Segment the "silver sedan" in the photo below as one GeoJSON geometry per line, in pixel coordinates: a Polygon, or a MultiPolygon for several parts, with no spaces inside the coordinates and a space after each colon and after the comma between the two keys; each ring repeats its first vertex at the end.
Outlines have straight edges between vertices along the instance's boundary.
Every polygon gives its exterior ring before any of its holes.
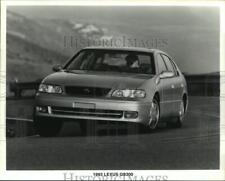
{"type": "Polygon", "coordinates": [[[141,124],[152,130],[155,129],[160,121],[169,121],[173,120],[173,124],[177,127],[181,127],[187,109],[188,101],[187,85],[184,77],[175,63],[169,55],[162,51],[154,49],[136,48],[116,48],[94,47],[89,47],[81,50],[77,53],[63,66],[57,65],[53,67],[54,73],[46,77],[42,82],[36,95],[36,102],[34,116],[35,126],[39,135],[44,136],[53,136],[57,134],[61,128],[62,122],[68,120],[78,121],[84,129],[85,120],[97,120],[127,122],[133,122],[141,124]]]}

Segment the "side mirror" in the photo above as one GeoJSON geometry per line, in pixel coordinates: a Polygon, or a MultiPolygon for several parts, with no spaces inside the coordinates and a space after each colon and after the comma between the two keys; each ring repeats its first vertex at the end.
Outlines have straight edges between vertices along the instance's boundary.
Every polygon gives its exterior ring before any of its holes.
{"type": "Polygon", "coordinates": [[[162,72],[159,76],[160,79],[169,78],[173,77],[174,76],[175,76],[174,72],[170,71],[165,71],[167,72],[162,72]]]}
{"type": "Polygon", "coordinates": [[[53,66],[52,70],[55,72],[61,71],[62,70],[62,66],[58,64],[58,65],[53,66]]]}

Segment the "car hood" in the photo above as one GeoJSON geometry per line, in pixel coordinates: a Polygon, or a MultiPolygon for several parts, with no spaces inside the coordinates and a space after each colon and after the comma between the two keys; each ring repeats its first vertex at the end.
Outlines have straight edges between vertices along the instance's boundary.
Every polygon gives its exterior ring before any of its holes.
{"type": "Polygon", "coordinates": [[[153,75],[137,74],[120,73],[102,72],[81,71],[67,72],[62,72],[57,72],[50,75],[46,77],[43,81],[44,83],[48,84],[52,84],[66,86],[82,86],[95,87],[116,88],[121,88],[119,89],[126,88],[137,88],[141,86],[145,81],[153,77],[153,75]]]}

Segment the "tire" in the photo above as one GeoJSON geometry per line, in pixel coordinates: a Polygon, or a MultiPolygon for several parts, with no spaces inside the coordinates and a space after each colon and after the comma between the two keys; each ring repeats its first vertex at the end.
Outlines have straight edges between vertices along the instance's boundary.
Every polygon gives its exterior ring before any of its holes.
{"type": "Polygon", "coordinates": [[[58,120],[51,120],[44,118],[46,119],[40,118],[35,118],[34,124],[36,132],[36,133],[42,137],[53,137],[58,135],[61,129],[62,125],[62,121],[58,120]]]}
{"type": "Polygon", "coordinates": [[[181,128],[183,126],[183,122],[185,113],[185,109],[184,105],[185,107],[184,100],[182,100],[179,108],[179,116],[177,117],[175,122],[174,125],[175,128],[181,128]]]}
{"type": "Polygon", "coordinates": [[[160,108],[158,99],[155,97],[154,96],[151,106],[149,116],[148,125],[147,123],[148,130],[150,130],[151,131],[156,129],[157,128],[160,117],[160,108]]]}

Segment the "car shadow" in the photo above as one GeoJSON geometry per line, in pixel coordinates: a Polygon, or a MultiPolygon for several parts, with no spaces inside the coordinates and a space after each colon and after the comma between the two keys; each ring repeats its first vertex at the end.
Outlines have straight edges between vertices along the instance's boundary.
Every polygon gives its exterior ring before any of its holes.
{"type": "Polygon", "coordinates": [[[73,137],[81,136],[79,137],[94,136],[102,137],[107,136],[118,136],[137,135],[156,134],[162,132],[166,132],[173,128],[172,127],[168,127],[167,125],[163,123],[159,124],[158,128],[154,130],[150,130],[144,126],[136,123],[119,122],[99,121],[91,122],[90,126],[87,123],[85,133],[77,123],[71,122],[65,122],[58,137],[73,137]]]}

